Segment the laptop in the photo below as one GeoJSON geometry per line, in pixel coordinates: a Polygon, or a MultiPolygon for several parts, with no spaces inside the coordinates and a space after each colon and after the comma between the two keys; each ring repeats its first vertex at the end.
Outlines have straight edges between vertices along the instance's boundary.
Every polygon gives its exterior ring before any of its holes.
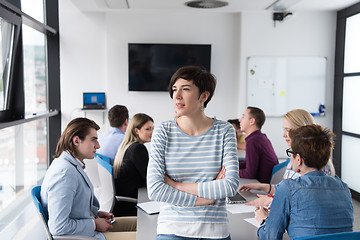
{"type": "Polygon", "coordinates": [[[243,203],[254,200],[257,198],[257,194],[249,191],[238,191],[235,196],[231,197],[227,197],[226,201],[228,204],[232,204],[243,203]]]}
{"type": "Polygon", "coordinates": [[[105,97],[105,93],[103,92],[84,92],[83,95],[83,110],[92,109],[105,109],[106,107],[105,97]]]}

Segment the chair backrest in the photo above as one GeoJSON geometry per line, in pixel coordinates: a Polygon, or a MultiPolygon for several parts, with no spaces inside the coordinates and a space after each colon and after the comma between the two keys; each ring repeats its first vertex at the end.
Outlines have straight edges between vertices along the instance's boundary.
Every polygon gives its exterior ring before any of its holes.
{"type": "Polygon", "coordinates": [[[97,157],[111,164],[111,158],[107,156],[97,153],[95,153],[95,157],[97,157]]]}
{"type": "Polygon", "coordinates": [[[100,203],[100,210],[104,211],[111,212],[115,203],[115,192],[114,185],[113,172],[113,168],[110,163],[101,159],[101,158],[97,157],[97,158],[99,177],[101,184],[101,188],[100,193],[97,197],[100,203]]]}
{"type": "Polygon", "coordinates": [[[101,191],[101,183],[99,175],[97,159],[99,158],[95,157],[94,159],[84,159],[85,167],[85,171],[90,180],[93,185],[94,189],[94,193],[97,198],[98,198],[101,191]]]}
{"type": "Polygon", "coordinates": [[[52,240],[53,238],[49,230],[48,225],[48,219],[45,213],[41,204],[41,199],[40,194],[41,190],[41,186],[36,186],[31,190],[31,194],[33,202],[38,212],[38,214],[45,229],[49,240],[52,240]]]}
{"type": "Polygon", "coordinates": [[[46,214],[45,213],[41,204],[41,198],[40,194],[41,190],[41,186],[36,186],[31,190],[31,194],[33,202],[37,210],[39,216],[47,234],[47,236],[48,240],[61,240],[59,239],[66,240],[98,240],[98,238],[88,236],[80,235],[70,235],[52,236],[49,230],[48,223],[48,219],[46,214]]]}
{"type": "Polygon", "coordinates": [[[296,238],[293,240],[359,240],[360,238],[360,231],[356,232],[345,232],[328,234],[311,236],[306,237],[296,238]]]}
{"type": "Polygon", "coordinates": [[[277,184],[282,181],[286,168],[290,160],[288,158],[287,160],[274,166],[273,168],[272,175],[270,182],[270,184],[277,184]]]}

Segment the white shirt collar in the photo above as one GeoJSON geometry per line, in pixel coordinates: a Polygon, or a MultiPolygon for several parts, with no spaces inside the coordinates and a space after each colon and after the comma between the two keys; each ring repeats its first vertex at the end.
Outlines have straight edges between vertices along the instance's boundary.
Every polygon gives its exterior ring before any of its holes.
{"type": "Polygon", "coordinates": [[[85,169],[85,163],[76,158],[76,159],[80,164],[83,169],[85,169]]]}

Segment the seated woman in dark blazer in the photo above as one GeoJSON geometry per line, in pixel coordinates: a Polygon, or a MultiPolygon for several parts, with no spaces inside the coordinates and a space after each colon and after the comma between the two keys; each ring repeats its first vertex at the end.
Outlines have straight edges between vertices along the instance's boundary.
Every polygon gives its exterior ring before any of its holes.
{"type": "Polygon", "coordinates": [[[270,239],[272,240],[281,239],[286,229],[291,239],[308,236],[340,232],[353,231],[353,211],[351,195],[348,186],[337,177],[327,176],[321,169],[328,163],[333,147],[333,139],[335,135],[329,129],[324,129],[318,125],[308,125],[290,131],[289,134],[291,141],[291,149],[286,150],[291,162],[293,170],[302,174],[298,179],[286,179],[281,182],[277,188],[271,207],[270,213],[263,207],[255,209],[255,216],[257,221],[261,222],[258,232],[259,239],[270,239]]]}
{"type": "MultiPolygon", "coordinates": [[[[134,198],[137,198],[138,188],[146,187],[146,181],[147,169],[149,158],[147,149],[143,144],[151,141],[151,138],[154,127],[153,120],[150,116],[142,113],[138,113],[133,116],[128,127],[127,128],[124,139],[117,152],[114,162],[114,173],[116,193],[118,196],[122,196],[134,198]]],[[[113,213],[116,216],[137,216],[136,205],[137,204],[123,201],[117,201],[114,206],[113,213]]]]}

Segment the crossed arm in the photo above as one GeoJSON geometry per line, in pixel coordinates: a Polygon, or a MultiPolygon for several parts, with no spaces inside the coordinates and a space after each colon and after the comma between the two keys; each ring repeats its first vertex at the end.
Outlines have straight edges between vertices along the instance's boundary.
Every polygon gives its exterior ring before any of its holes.
{"type": "MultiPolygon", "coordinates": [[[[165,175],[164,178],[164,182],[170,186],[180,191],[188,193],[197,196],[195,203],[195,206],[207,205],[211,204],[215,202],[215,200],[208,199],[199,197],[198,194],[198,183],[184,183],[176,182],[169,177],[170,176],[165,175]]],[[[224,179],[226,171],[225,167],[223,167],[220,171],[215,179],[216,180],[224,179]]]]}
{"type": "MultiPolygon", "coordinates": [[[[238,189],[239,180],[238,169],[238,161],[236,155],[236,145],[234,132],[226,133],[230,136],[225,136],[226,141],[223,146],[224,151],[223,153],[221,165],[226,168],[226,179],[224,171],[220,171],[217,177],[211,181],[203,182],[175,182],[167,176],[167,172],[165,160],[165,151],[167,141],[168,143],[166,128],[159,128],[154,131],[152,139],[152,150],[151,150],[147,176],[147,184],[149,199],[157,201],[169,203],[174,205],[188,207],[200,205],[205,205],[213,203],[216,199],[223,199],[227,196],[231,196],[235,194],[238,189]]],[[[234,129],[229,127],[230,131],[234,129]]]]}

